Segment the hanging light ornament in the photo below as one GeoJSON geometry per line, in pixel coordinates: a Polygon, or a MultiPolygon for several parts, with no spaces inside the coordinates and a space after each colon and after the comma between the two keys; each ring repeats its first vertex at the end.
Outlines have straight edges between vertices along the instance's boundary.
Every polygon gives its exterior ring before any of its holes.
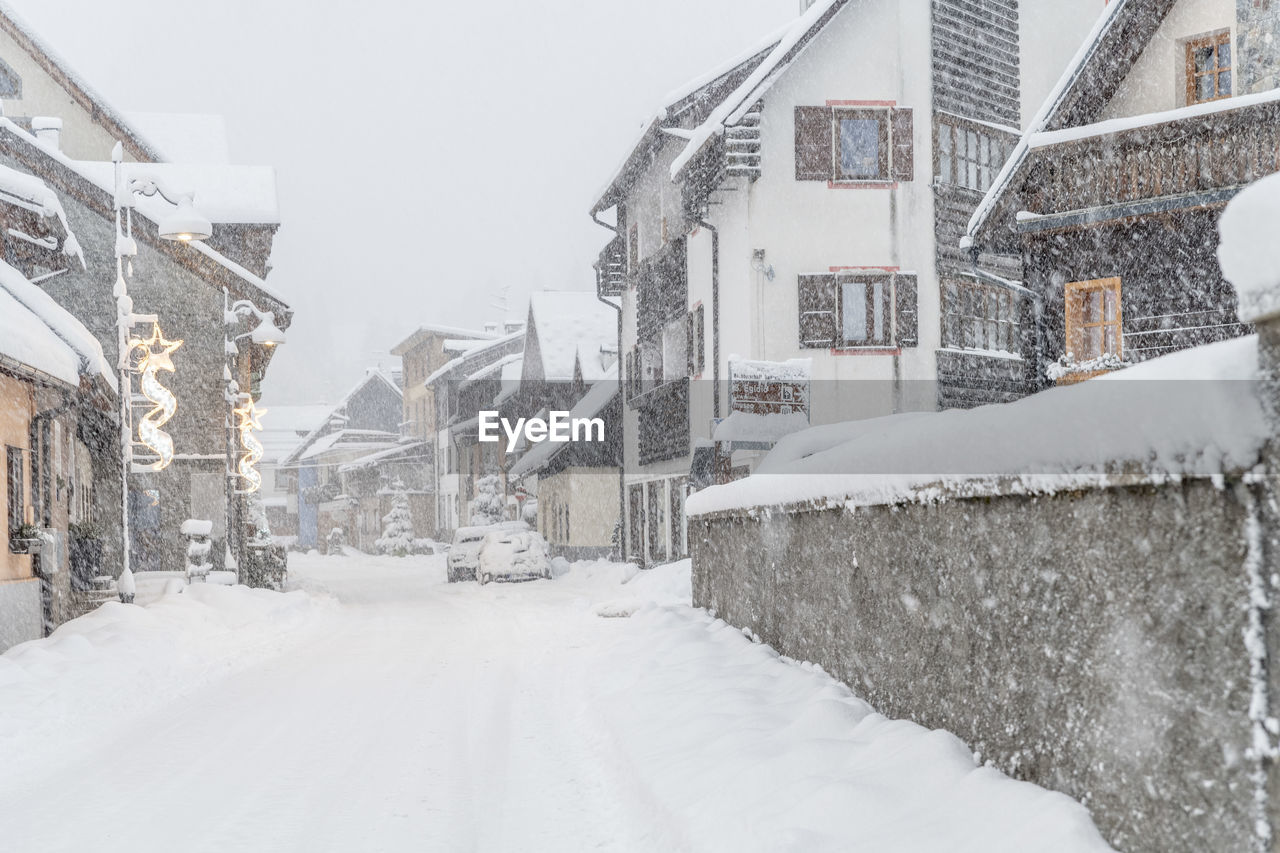
{"type": "Polygon", "coordinates": [[[257,409],[252,399],[248,398],[242,406],[233,411],[240,419],[238,426],[242,446],[245,451],[238,464],[238,473],[249,485],[241,492],[247,494],[258,492],[262,482],[262,476],[255,466],[265,452],[263,447],[253,434],[253,430],[261,430],[260,417],[268,411],[264,409],[257,409]]]}
{"type": "Polygon", "coordinates": [[[175,371],[170,355],[183,344],[183,340],[171,341],[165,339],[158,324],[153,324],[153,331],[150,339],[132,338],[128,343],[128,351],[141,350],[142,355],[135,369],[141,373],[140,388],[143,394],[155,407],[143,417],[138,426],[138,434],[140,441],[157,455],[157,460],[152,466],[152,470],[161,471],[173,461],[174,447],[172,437],[161,429],[176,413],[177,401],[173,393],[159,382],[157,375],[158,370],[175,371]]]}

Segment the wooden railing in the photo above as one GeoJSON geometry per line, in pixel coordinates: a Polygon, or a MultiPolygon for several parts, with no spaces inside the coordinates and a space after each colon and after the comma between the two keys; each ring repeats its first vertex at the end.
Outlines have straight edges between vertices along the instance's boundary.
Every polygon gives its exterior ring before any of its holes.
{"type": "Polygon", "coordinates": [[[1036,214],[1052,214],[1237,187],[1280,170],[1280,103],[1269,102],[1081,139],[1045,145],[1036,149],[1037,164],[1024,192],[1023,209],[1036,214]]]}
{"type": "Polygon", "coordinates": [[[601,252],[595,266],[598,297],[617,297],[622,295],[626,289],[627,260],[625,239],[619,234],[601,252]]]}

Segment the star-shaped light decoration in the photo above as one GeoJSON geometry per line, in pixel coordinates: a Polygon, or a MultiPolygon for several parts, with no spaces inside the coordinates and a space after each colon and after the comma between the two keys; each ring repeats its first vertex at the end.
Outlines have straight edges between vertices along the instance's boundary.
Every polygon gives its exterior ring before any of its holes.
{"type": "Polygon", "coordinates": [[[155,322],[150,338],[146,339],[135,337],[129,341],[129,350],[142,349],[144,353],[142,358],[137,367],[140,372],[144,372],[150,367],[156,370],[165,370],[171,372],[175,370],[171,357],[172,353],[184,344],[183,340],[166,340],[159,326],[155,322]]]}
{"type": "Polygon", "coordinates": [[[128,351],[141,350],[143,355],[135,369],[141,373],[140,388],[143,394],[155,407],[142,418],[138,425],[138,434],[141,442],[156,453],[157,460],[151,468],[157,471],[162,470],[170,464],[174,457],[174,445],[171,437],[160,428],[175,415],[177,408],[177,400],[173,393],[159,382],[156,374],[160,370],[175,372],[171,354],[183,344],[182,340],[172,341],[165,339],[157,322],[149,339],[134,337],[128,341],[128,351]]]}
{"type": "Polygon", "coordinates": [[[238,428],[244,453],[238,465],[238,473],[247,482],[247,487],[239,491],[243,494],[249,494],[260,490],[262,478],[255,466],[264,453],[264,448],[253,434],[254,429],[261,431],[260,417],[268,411],[264,409],[258,409],[251,397],[247,397],[244,403],[238,408],[233,409],[233,413],[239,418],[238,428]]]}

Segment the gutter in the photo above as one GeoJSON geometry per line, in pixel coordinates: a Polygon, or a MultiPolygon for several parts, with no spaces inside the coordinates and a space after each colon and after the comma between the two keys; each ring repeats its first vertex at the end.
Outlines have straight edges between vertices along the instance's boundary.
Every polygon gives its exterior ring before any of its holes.
{"type": "MultiPolygon", "coordinates": [[[[614,304],[601,295],[597,288],[597,300],[615,310],[617,317],[616,331],[617,341],[617,361],[618,391],[620,398],[618,425],[619,458],[618,469],[619,515],[619,550],[622,563],[627,561],[627,538],[625,534],[623,520],[626,516],[625,453],[625,437],[626,401],[625,386],[626,378],[623,369],[624,360],[623,347],[623,312],[621,302],[614,304]]],[[[599,210],[593,210],[590,217],[594,223],[610,231],[617,237],[621,236],[619,229],[599,219],[599,210]]]]}

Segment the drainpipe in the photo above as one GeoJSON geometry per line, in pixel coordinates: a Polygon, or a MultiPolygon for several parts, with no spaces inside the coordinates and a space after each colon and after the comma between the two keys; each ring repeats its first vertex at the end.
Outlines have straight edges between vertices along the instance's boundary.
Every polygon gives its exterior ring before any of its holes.
{"type": "Polygon", "coordinates": [[[710,230],[712,237],[712,330],[713,352],[713,417],[718,419],[721,415],[720,360],[720,346],[719,323],[720,308],[719,291],[719,235],[716,227],[704,219],[699,218],[695,221],[698,226],[710,230]]]}
{"type": "MultiPolygon", "coordinates": [[[[623,352],[623,314],[621,302],[615,304],[602,297],[597,288],[597,299],[616,311],[617,363],[618,389],[620,404],[618,423],[619,461],[618,465],[619,519],[619,546],[622,563],[627,561],[627,539],[624,520],[626,516],[625,457],[625,428],[626,396],[623,372],[624,357],[623,352]]],[[[598,211],[592,210],[591,215],[592,221],[613,233],[616,237],[621,235],[620,229],[599,219],[598,211]]]]}

